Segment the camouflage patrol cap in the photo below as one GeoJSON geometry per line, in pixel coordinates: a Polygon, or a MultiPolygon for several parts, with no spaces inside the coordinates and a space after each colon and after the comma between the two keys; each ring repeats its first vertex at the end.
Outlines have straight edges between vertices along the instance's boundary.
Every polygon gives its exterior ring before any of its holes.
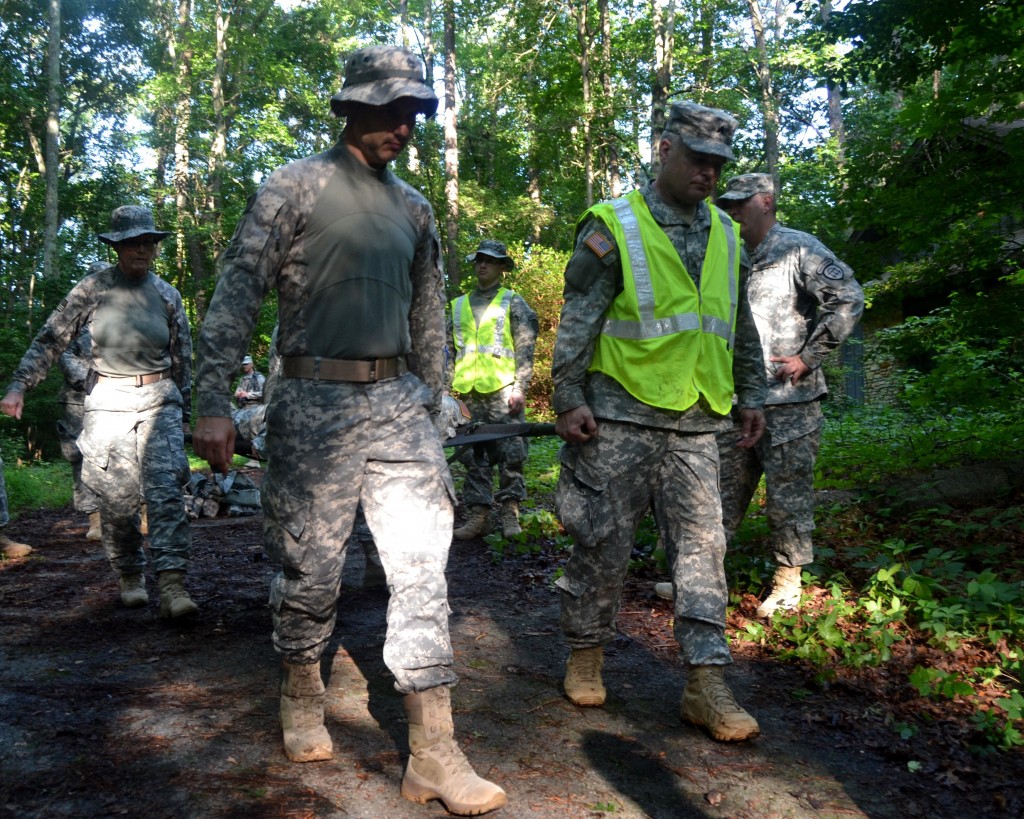
{"type": "Polygon", "coordinates": [[[467,262],[475,262],[478,256],[483,255],[506,263],[511,270],[515,267],[515,263],[512,257],[508,255],[505,243],[490,239],[484,239],[479,244],[477,250],[473,253],[465,257],[467,262]]]}
{"type": "Polygon", "coordinates": [[[331,98],[331,110],[336,117],[348,114],[349,103],[360,103],[373,106],[383,106],[401,98],[412,98],[419,101],[421,113],[428,117],[435,115],[438,105],[438,99],[433,90],[426,83],[424,78],[425,72],[423,62],[410,50],[402,47],[382,45],[362,48],[350,55],[345,62],[345,78],[342,90],[331,98]]]}
{"type": "Polygon", "coordinates": [[[673,103],[664,131],[678,134],[685,145],[696,152],[720,156],[728,160],[735,159],[731,146],[733,135],[738,124],[736,119],[724,111],[703,106],[693,102],[686,101],[673,103]]]}
{"type": "Polygon", "coordinates": [[[729,200],[743,200],[760,193],[775,194],[774,182],[771,174],[759,173],[747,173],[730,178],[723,193],[718,197],[718,201],[729,200]]]}
{"type": "Polygon", "coordinates": [[[98,234],[98,238],[106,244],[114,245],[126,240],[145,235],[152,235],[161,240],[169,236],[170,232],[156,230],[151,210],[143,206],[128,205],[116,208],[111,215],[111,229],[106,233],[98,234]]]}

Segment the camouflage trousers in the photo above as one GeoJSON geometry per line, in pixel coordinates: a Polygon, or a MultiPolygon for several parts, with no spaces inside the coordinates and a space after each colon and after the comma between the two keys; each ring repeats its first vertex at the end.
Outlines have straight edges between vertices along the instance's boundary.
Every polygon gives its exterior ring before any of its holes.
{"type": "Polygon", "coordinates": [[[186,571],[191,544],[191,532],[182,497],[183,489],[189,482],[190,472],[184,446],[180,392],[170,379],[140,387],[118,385],[112,382],[98,383],[86,400],[83,430],[77,441],[83,457],[82,480],[97,496],[102,520],[102,546],[114,570],[123,576],[143,572],[146,560],[140,528],[140,490],[147,504],[150,549],[155,571],[186,571]]]}
{"type": "MultiPolygon", "coordinates": [[[[500,502],[507,500],[523,500],[527,497],[523,468],[528,452],[527,438],[517,437],[496,441],[488,450],[496,455],[496,464],[486,452],[477,453],[471,448],[463,458],[468,470],[463,485],[462,503],[466,505],[490,505],[493,498],[500,502]],[[499,491],[493,492],[493,471],[497,466],[499,491]]],[[[474,423],[525,423],[525,412],[510,414],[508,403],[513,387],[509,385],[494,393],[479,393],[474,391],[462,396],[474,423]]]]}
{"type": "Polygon", "coordinates": [[[561,469],[555,503],[562,523],[575,542],[563,575],[555,582],[561,591],[561,626],[571,649],[607,644],[614,638],[622,588],[640,521],[651,507],[666,549],[677,592],[674,631],[684,661],[690,665],[723,665],[732,662],[723,631],[728,593],[723,562],[725,545],[718,488],[718,456],[713,433],[687,434],[598,419],[598,436],[579,446],[564,446],[560,453],[561,469]]]}
{"type": "Polygon", "coordinates": [[[456,682],[449,632],[445,571],[452,532],[454,491],[440,441],[426,409],[428,390],[414,375],[408,374],[372,384],[319,382],[303,379],[284,379],[275,391],[267,415],[267,469],[262,488],[265,551],[283,567],[272,582],[270,594],[275,648],[291,664],[317,663],[334,629],[347,541],[353,529],[357,507],[361,505],[385,570],[390,593],[383,661],[395,676],[397,690],[404,694],[456,682]]]}
{"type": "Polygon", "coordinates": [[[770,526],[772,550],[778,565],[795,567],[813,562],[814,498],[814,469],[819,446],[822,415],[818,402],[766,406],[767,431],[753,450],[737,448],[741,430],[739,425],[718,435],[721,466],[723,521],[727,537],[730,541],[741,523],[763,474],[766,486],[766,515],[770,526]]]}
{"type": "Polygon", "coordinates": [[[56,423],[62,455],[72,466],[74,485],[73,504],[76,511],[87,514],[99,510],[99,500],[95,492],[82,482],[82,467],[83,459],[77,444],[77,440],[83,428],[85,410],[84,401],[84,393],[77,392],[74,397],[69,396],[64,402],[64,417],[56,423]]]}

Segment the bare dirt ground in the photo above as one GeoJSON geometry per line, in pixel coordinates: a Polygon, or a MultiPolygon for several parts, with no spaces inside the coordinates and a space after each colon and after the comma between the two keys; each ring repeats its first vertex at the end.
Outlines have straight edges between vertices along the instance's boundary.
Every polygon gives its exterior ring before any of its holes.
{"type": "MultiPolygon", "coordinates": [[[[402,707],[382,660],[387,592],[360,589],[362,555],[350,554],[337,631],[323,662],[328,688],[327,720],[337,755],[330,761],[296,766],[283,756],[278,725],[278,662],[269,641],[268,584],[276,569],[261,553],[260,517],[197,521],[189,586],[202,611],[193,625],[179,628],[159,620],[154,579],[149,608],[129,611],[118,602],[116,582],[97,545],[84,541],[85,521],[70,510],[26,515],[7,531],[37,547],[30,559],[0,563],[0,817],[425,817],[445,814],[439,803],[422,806],[402,800],[399,789],[407,748],[402,707]]],[[[805,670],[769,661],[748,645],[737,645],[729,678],[740,700],[761,721],[762,737],[742,745],[718,743],[678,720],[678,701],[686,677],[671,640],[671,606],[650,594],[650,578],[631,579],[623,602],[620,637],[606,654],[605,679],[610,698],[605,709],[577,710],[559,690],[566,652],[558,632],[558,601],[549,581],[557,563],[541,555],[494,562],[483,542],[454,543],[449,564],[451,627],[461,681],[453,696],[458,737],[478,772],[500,783],[509,794],[508,817],[943,817],[1024,815],[1024,754],[977,756],[953,750],[942,738],[961,729],[962,714],[932,719],[910,740],[900,740],[890,725],[900,717],[892,703],[866,685],[817,686],[805,670]]]]}

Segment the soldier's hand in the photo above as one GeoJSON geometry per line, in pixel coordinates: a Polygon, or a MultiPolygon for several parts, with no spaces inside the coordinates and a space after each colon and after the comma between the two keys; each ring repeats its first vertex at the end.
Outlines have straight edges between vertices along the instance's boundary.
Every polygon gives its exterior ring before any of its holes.
{"type": "Polygon", "coordinates": [[[586,442],[598,434],[598,428],[589,406],[584,404],[558,415],[556,421],[556,433],[569,444],[578,444],[586,442]]]}
{"type": "Polygon", "coordinates": [[[196,455],[206,460],[213,471],[226,476],[232,463],[234,452],[235,431],[232,419],[228,417],[203,416],[198,419],[193,436],[193,449],[196,455]]]}
{"type": "Polygon", "coordinates": [[[759,409],[740,409],[741,435],[737,447],[747,449],[754,447],[762,436],[766,428],[766,419],[763,411],[759,409]]]}
{"type": "Polygon", "coordinates": [[[810,372],[810,367],[807,366],[799,356],[772,356],[769,361],[781,364],[775,371],[775,378],[780,381],[784,381],[789,379],[791,384],[795,386],[806,374],[810,372]]]}
{"type": "Polygon", "coordinates": [[[0,411],[9,416],[19,419],[21,418],[24,405],[24,394],[16,390],[10,390],[4,397],[0,405],[0,411]]]}
{"type": "Polygon", "coordinates": [[[521,411],[525,405],[525,396],[518,389],[514,389],[511,394],[508,401],[509,413],[514,415],[521,411]]]}

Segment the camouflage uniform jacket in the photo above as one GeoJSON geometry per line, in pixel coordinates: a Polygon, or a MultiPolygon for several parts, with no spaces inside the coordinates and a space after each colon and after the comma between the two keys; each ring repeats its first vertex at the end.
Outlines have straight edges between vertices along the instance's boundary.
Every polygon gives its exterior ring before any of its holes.
{"type": "MultiPolygon", "coordinates": [[[[30,390],[44,380],[51,366],[83,331],[88,331],[91,338],[93,316],[105,292],[115,284],[117,267],[111,266],[81,280],[60,303],[44,324],[21,360],[8,389],[23,392],[30,390]]],[[[182,420],[188,423],[191,407],[192,345],[188,320],[180,294],[174,287],[150,272],[150,276],[166,308],[170,331],[169,352],[172,377],[182,396],[182,420]]],[[[91,345],[90,368],[103,373],[102,350],[91,345]]]]}
{"type": "MultiPolygon", "coordinates": [[[[611,231],[598,220],[590,219],[578,228],[576,247],[565,271],[564,300],[554,353],[552,369],[554,383],[553,408],[559,414],[584,404],[589,406],[595,417],[684,432],[712,432],[728,427],[728,418],[713,413],[702,401],[681,412],[652,407],[633,397],[616,381],[603,373],[587,371],[609,306],[623,288],[623,277],[618,247],[600,259],[586,242],[593,232],[599,232],[611,246],[616,245],[611,231]]],[[[698,205],[692,224],[687,225],[681,212],[663,202],[649,184],[643,191],[644,200],[658,225],[663,229],[681,258],[687,271],[698,285],[711,228],[710,206],[703,202],[698,205]]],[[[762,356],[757,333],[745,295],[745,288],[740,286],[733,365],[733,375],[739,408],[762,408],[767,388],[761,365],[762,356]]],[[[745,251],[741,259],[741,280],[745,277],[749,263],[745,251]]]]}
{"type": "MultiPolygon", "coordinates": [[[[532,379],[536,344],[539,328],[537,315],[519,293],[514,293],[510,300],[508,308],[510,327],[514,344],[516,372],[513,387],[526,396],[532,379]]],[[[453,341],[446,357],[446,384],[449,390],[454,378],[455,366],[455,346],[453,341]]],[[[448,340],[454,338],[453,322],[451,312],[453,303],[449,302],[446,315],[448,340]]],[[[473,296],[482,298],[478,289],[474,291],[473,296]]]]}
{"type": "MultiPolygon", "coordinates": [[[[345,146],[339,145],[330,151],[294,162],[275,171],[248,204],[225,255],[222,271],[201,332],[197,372],[198,412],[200,416],[232,417],[230,385],[240,360],[248,348],[261,301],[271,288],[278,290],[278,351],[282,357],[313,355],[305,311],[310,298],[304,252],[306,224],[333,174],[346,172],[345,146]]],[[[412,348],[407,357],[410,370],[426,384],[433,396],[432,411],[439,410],[443,387],[445,338],[443,274],[440,265],[440,244],[431,207],[425,197],[385,168],[378,173],[381,184],[398,185],[407,203],[410,217],[420,233],[409,273],[412,285],[412,299],[408,319],[412,348]]]]}
{"type": "Polygon", "coordinates": [[[751,254],[751,270],[747,289],[750,305],[760,335],[769,390],[766,403],[770,405],[809,402],[827,394],[825,378],[820,366],[823,359],[849,336],[863,312],[864,295],[851,269],[813,235],[775,224],[751,254]],[[773,376],[778,364],[770,361],[771,356],[798,355],[811,370],[795,387],[788,379],[780,381],[773,376]]]}

